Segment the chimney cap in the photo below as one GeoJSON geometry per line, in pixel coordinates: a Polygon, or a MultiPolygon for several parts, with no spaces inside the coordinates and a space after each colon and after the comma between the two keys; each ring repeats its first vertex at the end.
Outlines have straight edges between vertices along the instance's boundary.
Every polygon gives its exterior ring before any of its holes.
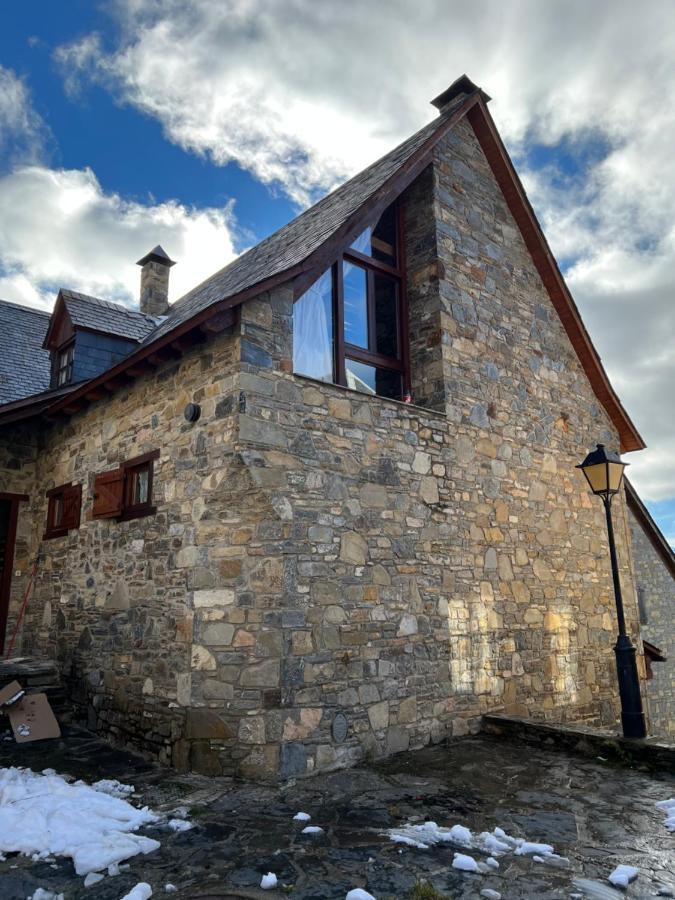
{"type": "Polygon", "coordinates": [[[142,266],[151,261],[157,262],[168,267],[175,265],[175,261],[172,261],[160,245],[156,245],[155,247],[139,260],[138,260],[136,264],[142,266]]]}
{"type": "Polygon", "coordinates": [[[478,90],[482,99],[486,103],[491,100],[490,96],[480,88],[464,73],[458,78],[443,92],[430,102],[442,112],[445,107],[461,94],[470,94],[475,91],[478,90]]]}

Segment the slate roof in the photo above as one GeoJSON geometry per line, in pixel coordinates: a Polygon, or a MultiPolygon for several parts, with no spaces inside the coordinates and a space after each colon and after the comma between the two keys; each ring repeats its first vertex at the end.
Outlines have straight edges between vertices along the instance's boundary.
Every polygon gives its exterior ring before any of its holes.
{"type": "Polygon", "coordinates": [[[75,327],[80,327],[128,338],[140,343],[155,329],[162,319],[131,309],[122,305],[66,289],[61,289],[60,293],[72,322],[75,327]]]}
{"type": "Polygon", "coordinates": [[[24,306],[0,300],[0,404],[8,403],[47,390],[50,382],[50,353],[42,348],[50,317],[49,313],[24,306]]]}
{"type": "MultiPolygon", "coordinates": [[[[239,293],[270,277],[281,273],[304,261],[309,255],[323,244],[439,129],[440,119],[436,118],[390,152],[332,192],[284,226],[190,291],[172,305],[165,319],[147,339],[147,343],[163,336],[213,304],[239,293]]],[[[467,98],[463,94],[453,106],[444,111],[444,116],[451,115],[467,98]]]]}

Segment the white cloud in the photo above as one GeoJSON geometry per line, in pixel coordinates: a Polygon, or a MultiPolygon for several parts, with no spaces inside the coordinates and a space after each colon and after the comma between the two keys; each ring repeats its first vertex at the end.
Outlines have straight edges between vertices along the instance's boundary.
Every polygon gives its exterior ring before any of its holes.
{"type": "Polygon", "coordinates": [[[42,154],[48,131],[42,119],[33,109],[29,90],[24,82],[11,70],[0,65],[0,160],[20,155],[24,161],[35,160],[42,154]]]}
{"type": "Polygon", "coordinates": [[[471,3],[445,0],[392,0],[386,3],[237,0],[117,0],[112,8],[118,31],[112,47],[91,34],[57,53],[72,90],[76,76],[103,81],[118,99],[159,120],[171,142],[222,164],[234,159],[264,183],[278,185],[299,203],[354,172],[393,146],[433,114],[427,101],[464,70],[495,97],[490,109],[516,157],[535,141],[553,146],[563,139],[573,153],[598,139],[606,149],[584,173],[558,189],[549,169],[526,175],[555,253],[574,261],[569,280],[593,336],[627,408],[643,432],[650,449],[633,460],[636,485],[649,499],[675,494],[675,438],[670,390],[675,342],[671,299],[675,290],[675,255],[671,230],[675,215],[675,36],[672,0],[646,0],[638,7],[630,0],[511,0],[475,0],[471,3]]]}
{"type": "Polygon", "coordinates": [[[140,270],[134,263],[158,242],[178,264],[171,270],[170,299],[174,300],[235,257],[232,241],[233,216],[231,207],[193,209],[173,201],[150,205],[127,201],[117,195],[104,192],[91,170],[54,170],[39,165],[19,168],[0,178],[0,297],[6,300],[51,309],[58,287],[64,286],[108,299],[137,304],[140,270]]]}

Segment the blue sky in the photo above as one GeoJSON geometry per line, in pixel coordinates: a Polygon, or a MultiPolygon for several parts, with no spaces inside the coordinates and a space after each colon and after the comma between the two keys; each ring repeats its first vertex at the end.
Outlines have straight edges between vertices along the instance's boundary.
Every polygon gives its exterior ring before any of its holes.
{"type": "Polygon", "coordinates": [[[650,448],[629,458],[633,480],[667,536],[675,541],[675,418],[671,394],[675,368],[675,18],[671,2],[647,0],[638,16],[628,0],[549,0],[477,1],[473,4],[421,0],[412,18],[406,0],[391,0],[384,19],[372,3],[247,0],[71,0],[61,3],[37,2],[4,5],[0,45],[0,297],[48,308],[61,284],[131,303],[139,282],[135,260],[159,241],[179,264],[172,271],[173,299],[292,217],[302,207],[394,146],[436,114],[428,102],[464,70],[494,97],[490,106],[617,391],[650,448]]]}

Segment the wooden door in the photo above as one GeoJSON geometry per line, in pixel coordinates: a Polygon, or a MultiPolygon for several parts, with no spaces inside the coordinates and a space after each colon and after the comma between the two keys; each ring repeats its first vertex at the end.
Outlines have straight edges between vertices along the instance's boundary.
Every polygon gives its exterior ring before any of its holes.
{"type": "Polygon", "coordinates": [[[19,505],[20,501],[29,499],[26,495],[0,493],[0,655],[4,652],[4,648],[10,599],[14,553],[19,505]]]}

